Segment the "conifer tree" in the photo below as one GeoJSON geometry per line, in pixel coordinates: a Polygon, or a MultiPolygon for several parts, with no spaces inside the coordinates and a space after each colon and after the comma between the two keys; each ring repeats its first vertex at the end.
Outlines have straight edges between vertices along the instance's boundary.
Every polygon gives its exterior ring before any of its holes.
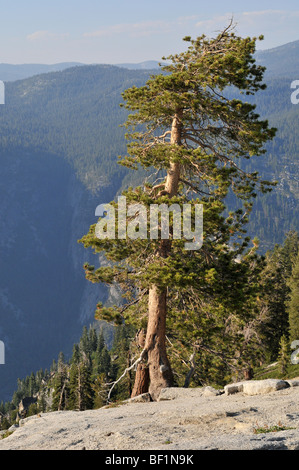
{"type": "Polygon", "coordinates": [[[252,368],[260,363],[263,348],[261,335],[259,333],[260,322],[258,298],[261,294],[260,281],[264,265],[263,257],[257,255],[255,246],[243,258],[237,269],[232,270],[222,261],[222,265],[218,265],[217,288],[205,289],[205,296],[202,295],[202,290],[200,286],[182,289],[174,298],[169,299],[168,308],[167,330],[170,341],[169,354],[172,360],[176,365],[176,376],[180,386],[188,387],[191,382],[195,385],[204,385],[211,384],[224,385],[229,381],[242,379],[252,368]],[[224,272],[228,275],[234,275],[230,283],[236,295],[228,295],[227,290],[223,284],[224,272]]]}
{"type": "Polygon", "coordinates": [[[266,312],[261,327],[261,333],[269,361],[275,361],[280,348],[280,343],[281,337],[285,336],[289,337],[291,333],[290,322],[292,322],[292,330],[294,325],[293,321],[290,317],[290,307],[288,303],[291,290],[290,279],[292,272],[292,267],[297,256],[299,245],[299,238],[297,232],[291,231],[286,234],[286,237],[282,245],[275,245],[274,249],[266,253],[265,262],[265,267],[262,273],[260,286],[262,291],[260,303],[261,307],[266,312]]]}
{"type": "Polygon", "coordinates": [[[78,363],[73,363],[70,369],[70,388],[69,409],[75,409],[81,411],[92,408],[93,404],[93,393],[91,381],[91,373],[89,365],[85,361],[81,361],[78,363]]]}
{"type": "Polygon", "coordinates": [[[98,336],[97,341],[97,349],[95,349],[99,352],[101,352],[101,351],[105,345],[105,343],[103,331],[102,330],[98,336]]]}
{"type": "MultiPolygon", "coordinates": [[[[233,88],[243,94],[252,95],[266,86],[262,83],[264,68],[256,65],[254,57],[257,38],[238,38],[231,24],[214,38],[201,36],[194,40],[188,37],[184,40],[190,45],[185,52],[165,58],[172,63],[163,67],[161,73],[153,76],[141,88],[133,87],[123,93],[124,105],[130,112],[127,122],[128,155],[119,162],[132,169],[155,169],[162,179],[158,181],[150,179],[141,187],[124,191],[128,204],[141,203],[149,215],[152,204],[180,205],[190,204],[193,216],[194,203],[202,204],[204,216],[203,247],[197,250],[184,250],[186,237],[175,237],[173,220],[170,220],[170,236],[164,239],[159,226],[159,237],[143,239],[139,236],[140,220],[137,213],[133,219],[131,235],[99,238],[93,225],[81,241],[85,247],[93,247],[97,253],[103,251],[110,264],[97,269],[85,263],[86,279],[111,285],[117,282],[123,290],[128,302],[122,306],[106,308],[99,304],[97,310],[98,318],[118,322],[129,321],[138,328],[145,328],[146,332],[144,347],[136,363],[145,362],[148,366],[150,384],[148,389],[154,401],[158,398],[161,388],[173,385],[174,379],[166,348],[166,324],[169,299],[186,289],[194,287],[203,298],[226,292],[224,306],[237,310],[242,282],[234,289],[244,265],[235,262],[245,251],[249,240],[244,237],[244,227],[254,199],[258,191],[265,192],[271,189],[271,184],[261,180],[256,172],[248,173],[242,169],[242,160],[265,153],[264,144],[276,134],[255,112],[255,106],[240,99],[228,97],[227,90],[233,88]],[[225,216],[225,199],[230,190],[242,205],[225,216]]],[[[116,213],[116,235],[123,229],[116,213]]]]}
{"type": "Polygon", "coordinates": [[[95,350],[96,352],[98,340],[98,336],[95,329],[96,328],[90,327],[89,332],[89,344],[91,355],[95,350]]]}
{"type": "Polygon", "coordinates": [[[111,365],[111,360],[110,355],[106,346],[104,346],[101,351],[100,356],[100,373],[101,373],[105,374],[106,380],[109,378],[110,369],[111,365]]]}
{"type": "Polygon", "coordinates": [[[80,340],[80,346],[79,344],[81,354],[84,354],[86,358],[90,359],[91,353],[91,349],[90,338],[88,330],[86,326],[85,327],[84,325],[83,330],[80,340]]]}
{"type": "MultiPolygon", "coordinates": [[[[132,341],[130,337],[134,336],[134,332],[131,328],[124,324],[116,327],[115,330],[113,345],[110,353],[111,357],[110,380],[117,380],[122,375],[124,370],[130,367],[130,361],[132,353],[131,348],[132,341]]],[[[126,399],[130,397],[132,390],[133,371],[129,370],[121,382],[114,391],[114,394],[120,399],[126,399]]]]}
{"type": "MultiPolygon", "coordinates": [[[[77,345],[74,345],[70,368],[69,371],[69,390],[68,409],[75,409],[80,411],[92,408],[93,401],[92,380],[91,364],[84,350],[77,345]]],[[[87,338],[85,328],[81,339],[87,338]]],[[[85,342],[84,347],[88,346],[85,342]]],[[[82,347],[82,343],[80,340],[80,344],[82,347]]]]}
{"type": "Polygon", "coordinates": [[[59,355],[57,366],[57,371],[54,378],[54,384],[52,406],[53,411],[59,410],[58,411],[65,409],[67,406],[68,397],[69,393],[69,385],[68,368],[65,362],[63,353],[61,352],[59,355]]]}
{"type": "Polygon", "coordinates": [[[97,409],[101,407],[106,404],[107,400],[107,387],[105,387],[105,385],[106,379],[104,374],[99,374],[93,381],[91,386],[92,388],[94,398],[93,401],[93,408],[97,409]]]}
{"type": "Polygon", "coordinates": [[[293,265],[292,273],[288,281],[288,286],[290,290],[289,299],[287,305],[288,314],[289,322],[289,326],[290,342],[294,341],[299,340],[299,250],[293,265]]]}

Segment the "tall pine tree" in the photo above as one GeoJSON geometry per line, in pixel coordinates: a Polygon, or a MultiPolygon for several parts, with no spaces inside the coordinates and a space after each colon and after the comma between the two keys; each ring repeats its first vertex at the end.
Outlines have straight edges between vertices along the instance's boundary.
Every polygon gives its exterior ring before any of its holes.
{"type": "Polygon", "coordinates": [[[255,64],[256,38],[242,38],[235,35],[234,28],[230,25],[214,38],[200,37],[194,40],[189,37],[184,39],[190,45],[185,52],[166,58],[172,63],[162,68],[162,73],[152,76],[144,86],[130,88],[123,93],[124,105],[131,112],[127,121],[128,154],[120,163],[133,169],[154,167],[161,177],[159,181],[149,180],[141,187],[125,191],[127,204],[141,203],[148,216],[153,205],[165,204],[169,209],[172,204],[190,205],[194,223],[194,203],[203,205],[204,216],[203,245],[200,249],[185,249],[186,236],[181,238],[174,234],[174,220],[170,218],[170,237],[164,237],[159,226],[159,236],[145,239],[140,236],[141,217],[136,212],[127,224],[127,233],[123,236],[123,223],[117,210],[116,215],[116,238],[98,236],[93,225],[81,241],[86,247],[93,247],[97,253],[103,251],[111,264],[96,269],[85,263],[86,278],[93,282],[118,283],[125,293],[127,301],[125,306],[106,308],[99,304],[97,314],[103,318],[120,322],[126,320],[146,330],[145,342],[138,361],[148,364],[150,384],[148,389],[154,401],[158,398],[161,388],[173,385],[174,379],[166,348],[166,324],[169,299],[185,289],[196,288],[203,297],[219,295],[220,290],[227,293],[226,304],[239,306],[238,290],[233,288],[242,267],[234,260],[242,255],[248,243],[244,236],[244,224],[257,191],[268,191],[271,184],[261,180],[256,172],[246,173],[242,168],[242,160],[265,153],[264,144],[276,134],[255,112],[255,106],[240,99],[230,99],[226,90],[233,88],[243,94],[252,95],[266,86],[262,83],[264,68],[255,64]],[[241,203],[241,207],[225,216],[225,199],[231,190],[241,203]]]}

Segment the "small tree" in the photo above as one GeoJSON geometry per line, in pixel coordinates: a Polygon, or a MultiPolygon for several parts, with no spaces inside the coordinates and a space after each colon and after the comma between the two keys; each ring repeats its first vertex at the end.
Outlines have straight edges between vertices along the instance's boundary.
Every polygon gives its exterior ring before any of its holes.
{"type": "MultiPolygon", "coordinates": [[[[122,287],[127,300],[125,306],[104,309],[100,303],[97,310],[98,317],[119,322],[126,320],[146,330],[144,346],[136,363],[147,362],[150,381],[149,391],[154,401],[159,395],[161,388],[171,386],[174,380],[166,348],[166,323],[169,298],[185,289],[195,287],[203,297],[215,295],[223,288],[227,294],[227,306],[239,305],[238,292],[234,287],[239,269],[235,260],[243,254],[248,242],[242,239],[244,232],[243,227],[257,191],[269,191],[269,183],[260,180],[256,172],[244,172],[241,160],[265,153],[264,144],[275,135],[275,130],[268,127],[267,121],[260,121],[254,105],[236,98],[230,98],[231,89],[249,96],[266,87],[262,82],[264,68],[255,64],[254,54],[257,38],[242,38],[235,35],[231,24],[214,38],[210,39],[203,36],[193,40],[189,37],[184,38],[189,45],[187,51],[167,58],[172,63],[162,68],[162,73],[153,76],[141,88],[133,87],[123,93],[126,108],[131,111],[127,121],[128,155],[120,162],[133,169],[154,167],[161,176],[160,181],[149,180],[144,186],[123,192],[129,204],[140,202],[149,214],[152,205],[190,204],[194,209],[194,203],[202,204],[204,212],[204,246],[197,250],[184,250],[184,240],[174,236],[174,223],[170,220],[170,237],[164,239],[159,228],[159,238],[143,240],[140,236],[140,219],[136,213],[131,226],[133,235],[99,239],[95,233],[95,224],[81,241],[87,247],[93,247],[96,252],[104,252],[111,265],[97,269],[85,263],[86,278],[93,282],[116,283],[122,287]],[[225,217],[225,200],[230,190],[244,203],[225,217]]],[[[123,233],[123,225],[116,214],[116,233],[123,233]]]]}
{"type": "Polygon", "coordinates": [[[89,354],[90,352],[87,329],[84,327],[82,336],[79,345],[75,344],[73,348],[73,352],[69,372],[69,390],[68,409],[76,409],[80,411],[92,408],[93,402],[93,393],[91,379],[92,381],[91,360],[89,354]]]}
{"type": "Polygon", "coordinates": [[[276,360],[278,352],[280,347],[279,343],[282,336],[292,336],[292,339],[297,339],[295,330],[296,308],[292,309],[290,303],[291,283],[293,286],[292,275],[292,268],[296,259],[299,245],[298,233],[290,231],[287,235],[282,245],[277,245],[270,251],[266,253],[265,260],[265,267],[261,276],[261,284],[262,293],[260,301],[261,307],[265,309],[266,313],[265,317],[260,329],[264,344],[268,357],[270,361],[276,360]],[[291,332],[292,329],[294,332],[294,338],[291,332]]]}
{"type": "Polygon", "coordinates": [[[299,251],[297,255],[294,262],[291,276],[288,281],[288,286],[290,290],[289,299],[287,305],[288,314],[289,318],[289,325],[290,341],[294,341],[299,340],[299,251]]]}
{"type": "Polygon", "coordinates": [[[55,374],[53,387],[53,391],[52,410],[54,411],[58,410],[58,411],[62,410],[66,408],[68,402],[69,388],[69,382],[68,367],[64,360],[63,353],[60,352],[57,366],[57,370],[55,374]]]}

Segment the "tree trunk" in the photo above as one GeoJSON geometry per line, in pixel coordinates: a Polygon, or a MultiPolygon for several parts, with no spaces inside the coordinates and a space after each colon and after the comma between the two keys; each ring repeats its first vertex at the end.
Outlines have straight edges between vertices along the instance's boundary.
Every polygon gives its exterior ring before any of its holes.
{"type": "MultiPolygon", "coordinates": [[[[153,285],[149,290],[148,309],[148,322],[145,346],[147,352],[147,356],[149,369],[149,377],[150,381],[149,392],[153,400],[157,400],[162,388],[173,386],[173,375],[166,351],[166,326],[167,304],[167,288],[160,289],[158,285],[153,285]]],[[[177,162],[170,162],[170,166],[167,173],[165,184],[165,191],[171,198],[177,194],[180,175],[180,164],[177,162]]],[[[181,145],[181,114],[179,111],[174,117],[172,124],[171,137],[171,144],[181,145]]],[[[171,250],[171,240],[161,240],[160,249],[157,256],[164,258],[168,256],[171,250]]]]}
{"type": "MultiPolygon", "coordinates": [[[[149,370],[147,365],[143,362],[142,362],[138,364],[136,372],[134,385],[133,390],[130,397],[134,397],[148,392],[149,386],[149,370]]],[[[145,330],[141,330],[138,336],[138,341],[140,348],[144,349],[145,343],[145,330]]]]}
{"type": "Polygon", "coordinates": [[[166,290],[159,291],[159,288],[154,284],[149,291],[149,304],[148,323],[145,348],[146,346],[148,362],[150,382],[149,391],[151,398],[155,401],[158,397],[162,388],[170,387],[173,383],[173,377],[166,351],[166,344],[165,340],[166,334],[166,290]]]}
{"type": "Polygon", "coordinates": [[[191,378],[193,377],[195,370],[196,365],[195,361],[195,357],[196,351],[193,351],[193,352],[190,357],[189,361],[191,366],[189,371],[186,376],[184,384],[184,388],[188,388],[190,384],[191,378]]]}
{"type": "Polygon", "coordinates": [[[145,364],[140,363],[137,367],[135,378],[134,387],[132,392],[131,395],[132,399],[134,397],[148,392],[149,388],[149,369],[147,365],[145,364]]]}

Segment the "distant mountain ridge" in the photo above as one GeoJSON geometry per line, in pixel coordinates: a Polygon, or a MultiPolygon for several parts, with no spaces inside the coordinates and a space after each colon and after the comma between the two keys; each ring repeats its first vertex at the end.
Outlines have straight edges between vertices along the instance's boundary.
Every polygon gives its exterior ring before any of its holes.
{"type": "MultiPolygon", "coordinates": [[[[4,82],[20,80],[32,77],[33,76],[53,72],[60,72],[66,69],[74,67],[93,65],[106,65],[104,64],[86,64],[78,62],[62,62],[64,63],[48,64],[14,64],[0,63],[0,80],[4,81],[4,82]]],[[[135,70],[158,69],[159,65],[159,61],[145,61],[138,63],[124,63],[116,64],[115,66],[128,69],[135,70]]]]}
{"type": "MultiPolygon", "coordinates": [[[[266,74],[273,75],[277,77],[288,76],[295,74],[299,75],[299,40],[273,48],[264,50],[258,50],[256,53],[256,63],[265,65],[267,68],[266,74]]],[[[12,81],[19,80],[45,73],[60,71],[76,66],[101,65],[107,65],[99,63],[93,64],[88,64],[80,62],[64,62],[52,64],[16,64],[0,63],[0,80],[5,81],[12,81]]],[[[107,64],[132,70],[141,70],[158,69],[160,64],[164,61],[150,60],[134,63],[129,62],[127,63],[107,64]]]]}
{"type": "Polygon", "coordinates": [[[275,76],[276,78],[283,77],[287,77],[294,80],[299,78],[299,40],[270,49],[256,52],[256,58],[257,64],[261,64],[266,66],[266,76],[275,76]]]}
{"type": "Polygon", "coordinates": [[[144,69],[142,70],[153,69],[157,69],[159,68],[159,64],[162,63],[163,65],[163,61],[158,62],[160,61],[148,60],[150,61],[146,61],[138,63],[124,63],[116,64],[117,66],[122,67],[129,69],[133,69],[137,70],[144,69]]]}
{"type": "Polygon", "coordinates": [[[12,81],[25,79],[35,75],[52,72],[65,70],[67,68],[84,65],[84,64],[77,62],[68,62],[66,63],[59,63],[50,65],[44,64],[14,64],[0,63],[0,80],[4,81],[12,81]]]}

